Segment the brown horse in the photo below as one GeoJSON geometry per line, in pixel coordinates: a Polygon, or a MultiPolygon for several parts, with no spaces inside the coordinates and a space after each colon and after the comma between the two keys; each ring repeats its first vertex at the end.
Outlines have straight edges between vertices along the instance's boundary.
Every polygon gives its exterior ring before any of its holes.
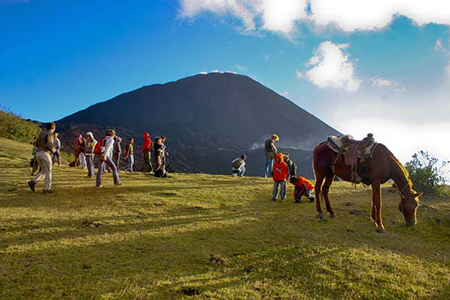
{"type": "MultiPolygon", "coordinates": [[[[402,213],[405,219],[406,225],[411,226],[415,225],[417,208],[420,202],[418,198],[422,193],[418,194],[412,188],[412,184],[407,171],[388,149],[383,144],[378,144],[374,150],[372,156],[367,163],[367,174],[361,174],[358,172],[360,176],[366,175],[366,184],[372,185],[372,211],[371,216],[377,227],[377,232],[383,233],[385,230],[382,222],[381,211],[382,204],[381,199],[381,185],[390,179],[393,179],[401,196],[399,203],[399,209],[402,213]]],[[[316,208],[319,218],[323,218],[323,214],[320,203],[321,195],[323,195],[327,210],[333,219],[336,216],[331,207],[328,196],[329,190],[335,176],[339,177],[343,180],[352,182],[352,167],[346,164],[343,156],[336,161],[337,154],[328,147],[327,142],[323,142],[314,148],[313,155],[313,162],[316,181],[315,187],[316,199],[316,208]]]]}

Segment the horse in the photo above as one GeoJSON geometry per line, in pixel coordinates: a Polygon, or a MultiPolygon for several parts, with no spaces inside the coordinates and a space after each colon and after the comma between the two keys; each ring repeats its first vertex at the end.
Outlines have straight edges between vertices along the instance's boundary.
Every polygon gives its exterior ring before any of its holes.
{"type": "MultiPolygon", "coordinates": [[[[361,168],[356,168],[356,173],[361,177],[365,177],[364,184],[372,186],[372,207],[371,218],[375,223],[377,232],[381,233],[386,232],[382,221],[381,212],[382,203],[381,198],[381,185],[390,179],[394,181],[399,192],[400,198],[399,205],[399,209],[403,216],[407,226],[411,226],[415,225],[417,221],[416,214],[420,202],[419,197],[424,193],[418,193],[413,190],[413,184],[409,177],[409,173],[387,147],[382,144],[378,143],[374,149],[371,158],[366,161],[366,174],[362,174],[361,168]]],[[[316,208],[319,219],[324,217],[320,203],[321,195],[324,199],[327,210],[332,218],[337,217],[331,207],[328,195],[330,187],[336,175],[343,180],[355,183],[355,169],[345,163],[344,155],[340,155],[329,148],[327,142],[322,142],[315,147],[313,151],[313,167],[316,180],[315,187],[317,201],[316,202],[316,208]]]]}

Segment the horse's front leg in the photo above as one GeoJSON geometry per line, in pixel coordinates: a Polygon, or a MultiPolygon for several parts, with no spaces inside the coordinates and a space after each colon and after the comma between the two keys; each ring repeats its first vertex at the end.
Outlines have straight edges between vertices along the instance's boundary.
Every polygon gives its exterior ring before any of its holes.
{"type": "Polygon", "coordinates": [[[372,217],[374,220],[377,227],[376,231],[379,233],[384,233],[385,231],[384,227],[382,223],[381,210],[382,205],[381,194],[381,186],[380,182],[373,182],[372,185],[372,217]]]}
{"type": "Polygon", "coordinates": [[[316,210],[318,213],[317,217],[321,219],[325,218],[324,217],[323,212],[321,208],[321,204],[320,204],[322,196],[322,186],[324,178],[324,176],[318,172],[316,170],[315,174],[316,178],[315,188],[316,200],[316,210]]]}

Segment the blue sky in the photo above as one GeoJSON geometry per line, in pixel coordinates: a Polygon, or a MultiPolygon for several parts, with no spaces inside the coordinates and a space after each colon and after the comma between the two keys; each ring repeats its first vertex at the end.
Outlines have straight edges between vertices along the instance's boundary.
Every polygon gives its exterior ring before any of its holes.
{"type": "Polygon", "coordinates": [[[449,152],[437,143],[437,139],[448,137],[450,106],[450,5],[445,1],[366,0],[364,5],[355,0],[220,0],[86,1],[0,0],[0,104],[27,118],[45,121],[56,120],[100,101],[104,101],[124,92],[155,83],[163,83],[203,72],[229,71],[247,75],[288,98],[342,132],[361,138],[368,132],[373,132],[378,141],[383,142],[404,162],[419,149],[428,150],[441,158],[450,159],[449,152]]]}

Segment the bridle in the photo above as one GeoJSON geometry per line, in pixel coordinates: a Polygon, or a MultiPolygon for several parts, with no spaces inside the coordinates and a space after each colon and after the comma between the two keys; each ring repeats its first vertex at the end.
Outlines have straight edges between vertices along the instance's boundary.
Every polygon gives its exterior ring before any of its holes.
{"type": "Polygon", "coordinates": [[[403,217],[406,221],[406,217],[404,212],[403,203],[402,199],[403,193],[406,189],[408,186],[409,188],[409,183],[406,183],[405,187],[400,191],[399,191],[398,195],[401,208],[401,212],[403,216],[403,217]]]}

